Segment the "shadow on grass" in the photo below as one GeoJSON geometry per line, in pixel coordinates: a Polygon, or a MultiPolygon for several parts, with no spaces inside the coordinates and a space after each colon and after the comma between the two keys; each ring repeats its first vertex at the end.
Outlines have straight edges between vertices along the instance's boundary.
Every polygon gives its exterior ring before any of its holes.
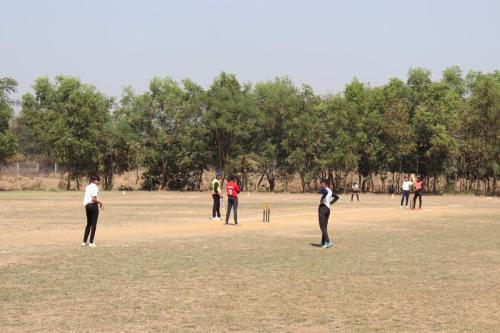
{"type": "Polygon", "coordinates": [[[311,246],[316,247],[322,247],[322,244],[310,243],[311,246]]]}

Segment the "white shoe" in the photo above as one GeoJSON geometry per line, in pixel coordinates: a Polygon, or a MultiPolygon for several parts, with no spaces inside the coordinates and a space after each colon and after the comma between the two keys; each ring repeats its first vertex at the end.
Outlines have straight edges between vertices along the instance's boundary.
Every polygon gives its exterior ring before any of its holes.
{"type": "Polygon", "coordinates": [[[96,247],[96,244],[94,243],[90,243],[88,246],[92,248],[96,247]]]}
{"type": "Polygon", "coordinates": [[[400,206],[400,209],[404,208],[402,207],[404,206],[400,206]]]}
{"type": "Polygon", "coordinates": [[[87,243],[86,242],[82,242],[81,245],[81,247],[86,247],[87,245],[87,243]]]}

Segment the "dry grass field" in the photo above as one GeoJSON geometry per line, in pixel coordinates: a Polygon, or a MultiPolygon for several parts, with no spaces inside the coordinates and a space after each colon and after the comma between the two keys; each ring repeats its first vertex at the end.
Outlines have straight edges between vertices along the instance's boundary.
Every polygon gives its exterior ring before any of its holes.
{"type": "Polygon", "coordinates": [[[500,332],[500,199],[470,196],[425,196],[423,210],[412,211],[399,208],[398,198],[382,195],[361,195],[361,202],[351,203],[347,194],[334,206],[329,229],[335,245],[331,249],[317,247],[320,237],[316,216],[317,194],[242,194],[240,201],[240,228],[210,221],[211,198],[208,193],[103,192],[101,196],[106,205],[99,218],[96,240],[97,248],[79,248],[85,222],[81,192],[0,192],[0,332],[339,332],[500,332]],[[271,223],[262,223],[260,206],[264,201],[272,204],[271,223]]]}

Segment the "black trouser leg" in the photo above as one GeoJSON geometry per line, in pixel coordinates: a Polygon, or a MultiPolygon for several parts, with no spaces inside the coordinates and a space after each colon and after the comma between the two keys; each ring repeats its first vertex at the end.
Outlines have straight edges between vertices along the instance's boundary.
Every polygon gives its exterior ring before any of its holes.
{"type": "Polygon", "coordinates": [[[84,233],[83,242],[87,242],[89,234],[90,234],[91,226],[92,225],[91,218],[91,213],[87,207],[88,207],[88,204],[85,208],[87,220],[87,222],[84,233]]]}
{"type": "Polygon", "coordinates": [[[413,200],[413,207],[416,208],[416,199],[418,196],[419,202],[419,208],[423,207],[422,206],[422,193],[420,191],[416,191],[413,200]]]}
{"type": "Polygon", "coordinates": [[[401,206],[403,206],[403,202],[406,201],[405,206],[409,205],[408,204],[409,196],[409,191],[403,191],[401,199],[401,206]]]}
{"type": "Polygon", "coordinates": [[[219,217],[219,218],[221,217],[220,210],[220,196],[217,194],[213,194],[212,196],[214,201],[213,205],[212,216],[214,218],[219,217]]]}
{"type": "Polygon", "coordinates": [[[233,205],[233,201],[232,199],[234,198],[228,198],[227,208],[226,215],[226,222],[224,223],[228,224],[229,222],[229,220],[231,212],[233,205]]]}
{"type": "Polygon", "coordinates": [[[228,200],[228,205],[226,215],[226,224],[230,223],[229,222],[230,215],[232,207],[233,209],[234,207],[234,220],[235,224],[238,224],[237,217],[238,203],[238,199],[234,197],[230,197],[228,200]]]}
{"type": "Polygon", "coordinates": [[[89,204],[85,207],[87,219],[87,224],[85,229],[83,242],[87,242],[88,239],[89,243],[93,243],[95,235],[97,222],[99,213],[98,205],[96,204],[89,204]],[[90,239],[87,238],[89,238],[89,233],[90,235],[90,239]]]}
{"type": "Polygon", "coordinates": [[[237,214],[238,210],[238,199],[236,198],[232,198],[233,200],[234,216],[234,220],[235,224],[238,224],[238,220],[237,218],[238,212],[237,214]]]}
{"type": "Polygon", "coordinates": [[[360,194],[356,193],[357,200],[359,203],[359,195],[360,194]]]}
{"type": "Polygon", "coordinates": [[[353,201],[354,195],[354,193],[352,193],[351,196],[351,201],[353,201]]]}
{"type": "Polygon", "coordinates": [[[322,233],[322,244],[326,243],[330,241],[329,238],[327,229],[330,212],[329,208],[323,205],[321,205],[318,210],[318,215],[320,228],[322,233]]]}

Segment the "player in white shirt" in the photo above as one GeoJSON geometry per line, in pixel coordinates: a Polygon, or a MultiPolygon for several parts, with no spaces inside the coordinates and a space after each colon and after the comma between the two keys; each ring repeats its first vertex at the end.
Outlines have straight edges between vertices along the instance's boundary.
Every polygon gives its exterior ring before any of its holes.
{"type": "Polygon", "coordinates": [[[103,204],[98,198],[98,194],[99,190],[98,186],[100,181],[100,176],[91,176],[89,185],[86,186],[83,204],[85,208],[87,220],[87,224],[85,229],[83,241],[81,245],[83,247],[87,246],[91,247],[95,247],[94,239],[95,235],[97,222],[99,213],[99,208],[103,208],[103,204]]]}
{"type": "Polygon", "coordinates": [[[408,178],[406,175],[402,184],[402,194],[400,208],[403,208],[403,203],[406,199],[405,205],[405,209],[407,207],[409,198],[410,190],[410,188],[413,184],[413,182],[408,180],[408,178]]]}

